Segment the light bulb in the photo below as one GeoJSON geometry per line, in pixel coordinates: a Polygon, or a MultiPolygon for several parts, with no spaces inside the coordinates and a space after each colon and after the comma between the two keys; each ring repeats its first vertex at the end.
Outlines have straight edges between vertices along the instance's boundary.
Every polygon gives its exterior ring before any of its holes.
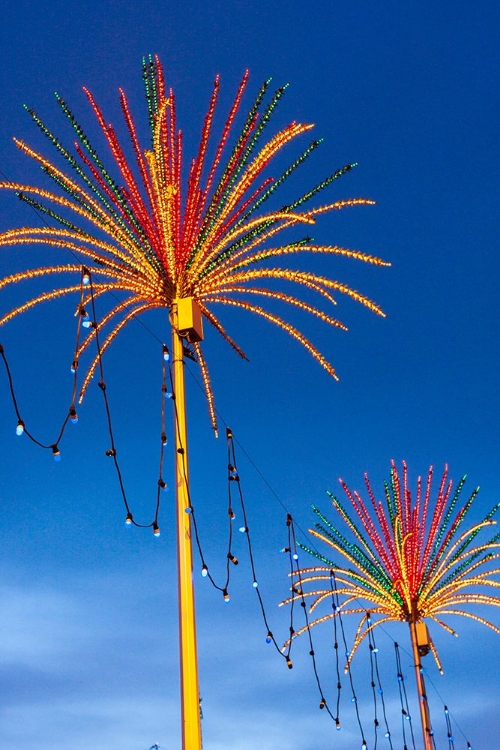
{"type": "Polygon", "coordinates": [[[70,369],[71,373],[73,373],[73,374],[77,371],[78,365],[78,359],[74,359],[72,363],[70,369]]]}
{"type": "Polygon", "coordinates": [[[116,456],[116,450],[113,448],[106,450],[105,454],[107,455],[105,456],[111,457],[116,456]]]}
{"type": "Polygon", "coordinates": [[[288,657],[286,661],[287,666],[290,670],[291,669],[293,668],[293,664],[290,658],[288,657]]]}
{"type": "Polygon", "coordinates": [[[130,526],[133,522],[133,518],[131,513],[129,512],[128,512],[125,520],[125,524],[130,526]]]}
{"type": "Polygon", "coordinates": [[[243,526],[239,528],[239,531],[242,533],[248,532],[248,527],[244,526],[243,526]]]}
{"type": "Polygon", "coordinates": [[[168,491],[168,487],[164,480],[160,478],[158,481],[158,484],[160,488],[164,491],[168,491]]]}
{"type": "Polygon", "coordinates": [[[163,432],[161,435],[161,441],[163,445],[166,445],[167,443],[167,438],[166,433],[163,432]]]}
{"type": "Polygon", "coordinates": [[[324,698],[322,698],[320,702],[319,707],[320,709],[324,709],[326,704],[324,698]]]}
{"type": "Polygon", "coordinates": [[[230,561],[235,565],[238,565],[238,559],[230,552],[228,552],[227,556],[230,561]]]}
{"type": "Polygon", "coordinates": [[[285,547],[281,549],[280,550],[281,553],[286,553],[290,551],[290,548],[286,547],[285,547]]]}
{"type": "Polygon", "coordinates": [[[201,573],[202,577],[207,577],[208,573],[208,569],[206,565],[203,565],[201,573]]]}
{"type": "Polygon", "coordinates": [[[223,597],[225,602],[229,602],[230,598],[229,594],[226,588],[225,590],[224,588],[223,593],[223,597]]]}
{"type": "Polygon", "coordinates": [[[252,584],[252,585],[254,588],[258,588],[258,583],[255,579],[252,584]]]}
{"type": "Polygon", "coordinates": [[[20,436],[23,434],[25,426],[23,421],[21,420],[19,420],[16,429],[16,435],[20,436]]]}
{"type": "Polygon", "coordinates": [[[73,424],[77,424],[78,422],[78,416],[73,406],[70,410],[69,415],[70,413],[70,420],[72,423],[73,424]]]}
{"type": "Polygon", "coordinates": [[[192,512],[192,508],[190,507],[186,507],[185,509],[185,513],[190,514],[192,512]]]}
{"type": "Polygon", "coordinates": [[[168,348],[165,344],[162,345],[163,357],[165,361],[169,361],[170,359],[170,354],[168,348]]]}
{"type": "Polygon", "coordinates": [[[160,530],[158,525],[156,521],[152,523],[153,529],[153,533],[155,537],[159,537],[160,535],[160,530]]]}
{"type": "Polygon", "coordinates": [[[272,632],[270,631],[268,631],[268,633],[265,640],[266,640],[266,643],[269,644],[272,642],[273,638],[272,632]]]}
{"type": "Polygon", "coordinates": [[[296,553],[294,553],[292,557],[293,557],[294,560],[298,560],[298,554],[296,553]]]}
{"type": "Polygon", "coordinates": [[[53,457],[56,462],[59,462],[61,459],[61,455],[58,446],[54,444],[54,445],[50,446],[52,447],[53,457]]]}

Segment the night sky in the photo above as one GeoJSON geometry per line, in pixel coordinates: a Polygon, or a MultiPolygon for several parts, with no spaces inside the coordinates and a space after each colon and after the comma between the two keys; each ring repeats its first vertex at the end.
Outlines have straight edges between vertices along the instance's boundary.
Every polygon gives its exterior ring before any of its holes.
{"type": "MultiPolygon", "coordinates": [[[[293,120],[315,123],[314,135],[324,142],[286,189],[297,195],[350,161],[359,165],[332,185],[319,202],[362,196],[377,202],[321,216],[313,230],[316,243],[340,245],[384,258],[392,267],[380,268],[343,258],[313,256],[281,261],[341,280],[382,305],[385,320],[343,296],[334,312],[350,330],[335,330],[299,310],[279,308],[332,362],[341,380],[335,383],[297,342],[267,322],[242,311],[223,308],[220,318],[251,360],[242,362],[214,331],[207,330],[205,345],[220,420],[233,429],[259,584],[271,628],[280,642],[287,638],[288,613],[276,605],[287,596],[286,512],[293,514],[299,540],[307,544],[313,503],[335,520],[325,489],[337,492],[339,476],[361,491],[365,471],[381,494],[392,460],[408,462],[411,486],[433,465],[438,478],[446,464],[456,482],[467,472],[465,494],[482,485],[469,523],[480,520],[500,498],[499,466],[498,223],[498,85],[500,11],[493,2],[264,2],[99,2],[6,0],[0,11],[0,127],[1,179],[50,186],[36,164],[17,150],[11,137],[20,137],[52,159],[55,155],[22,106],[33,107],[67,144],[73,139],[52,93],[63,96],[104,152],[82,85],[89,88],[119,133],[123,131],[117,88],[123,87],[147,141],[141,56],[157,52],[176,95],[186,154],[193,156],[216,73],[221,74],[219,129],[245,69],[251,70],[244,111],[263,81],[272,76],[275,87],[291,83],[271,125],[276,130],[293,120]]],[[[159,540],[147,529],[128,528],[113,464],[104,454],[110,445],[101,393],[95,381],[61,443],[61,462],[14,432],[17,422],[5,373],[0,365],[1,693],[0,747],[10,750],[147,750],[156,742],[166,750],[180,747],[173,491],[163,496],[159,540]]],[[[265,641],[266,632],[254,590],[244,536],[237,534],[229,603],[202,578],[199,554],[194,555],[204,749],[209,750],[321,750],[359,747],[362,742],[347,684],[343,691],[340,733],[321,710],[306,638],[295,641],[292,671],[265,641]]],[[[151,519],[156,497],[162,342],[170,337],[166,310],[131,322],[103,358],[111,412],[127,493],[137,518],[151,519]]],[[[451,709],[455,750],[486,750],[500,733],[499,636],[470,619],[447,618],[460,639],[430,626],[446,672],[440,677],[430,655],[424,663],[437,748],[448,748],[442,705],[451,709]]],[[[40,306],[0,329],[23,418],[41,442],[51,443],[68,408],[75,329],[75,297],[40,306]]],[[[203,551],[215,576],[224,577],[227,548],[227,458],[225,437],[213,438],[196,364],[189,363],[187,379],[191,489],[203,551]]],[[[396,748],[403,745],[393,640],[400,642],[409,695],[412,690],[412,662],[406,628],[395,624],[377,635],[388,713],[396,748]]],[[[31,267],[72,261],[62,249],[15,247],[0,253],[0,277],[31,267]]],[[[331,703],[337,698],[331,631],[326,625],[313,632],[322,687],[331,703]]],[[[353,666],[368,747],[374,749],[367,648],[361,648],[353,666]]],[[[37,215],[6,190],[0,197],[0,229],[41,224],[37,215]]],[[[0,315],[57,282],[55,277],[0,289],[0,315]]],[[[164,475],[174,487],[171,448],[164,475]]],[[[420,747],[417,707],[413,706],[415,743],[420,747]]],[[[500,625],[499,612],[477,612],[500,625]]],[[[345,627],[352,640],[356,619],[345,627]]],[[[389,747],[382,734],[377,747],[389,747]]]]}

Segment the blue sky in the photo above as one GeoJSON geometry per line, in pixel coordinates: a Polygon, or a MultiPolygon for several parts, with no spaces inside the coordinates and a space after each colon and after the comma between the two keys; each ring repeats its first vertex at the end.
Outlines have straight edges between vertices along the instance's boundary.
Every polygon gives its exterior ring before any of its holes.
{"type": "MultiPolygon", "coordinates": [[[[278,550],[286,541],[285,515],[276,495],[304,531],[313,521],[312,502],[333,518],[324,490],[336,490],[338,476],[360,490],[365,470],[380,489],[392,459],[408,461],[412,482],[433,463],[438,474],[446,461],[455,480],[468,473],[467,489],[482,485],[474,518],[481,518],[499,498],[498,299],[498,102],[499,12],[492,2],[386,3],[213,2],[14,2],[7,0],[0,11],[1,45],[0,169],[11,180],[42,183],[43,175],[13,147],[13,134],[49,152],[21,105],[33,106],[58,133],[65,131],[52,92],[63,95],[86,124],[93,121],[80,88],[87,85],[115,125],[120,121],[116,90],[122,86],[142,117],[141,55],[158,52],[176,93],[187,150],[196,143],[215,74],[222,74],[221,103],[227,107],[244,69],[250,68],[252,92],[270,75],[277,86],[292,83],[276,116],[276,127],[292,120],[314,122],[323,144],[295,184],[306,186],[351,161],[360,165],[331,188],[332,199],[365,195],[378,203],[323,217],[313,232],[317,242],[346,245],[390,260],[392,268],[364,267],[350,260],[309,259],[311,270],[331,274],[376,300],[388,314],[384,321],[344,298],[337,309],[350,332],[334,331],[292,310],[289,316],[334,364],[341,379],[335,384],[297,343],[265,322],[228,311],[224,320],[251,360],[243,363],[209,331],[206,346],[218,410],[240,443],[239,464],[255,549],[260,586],[274,633],[286,636],[287,616],[276,605],[287,593],[286,562],[278,550]]],[[[179,747],[177,635],[172,493],[162,505],[161,537],[126,527],[116,479],[104,452],[108,446],[100,389],[91,389],[62,446],[61,464],[14,434],[16,421],[4,375],[0,374],[1,625],[0,652],[2,667],[0,747],[33,750],[147,750],[155,741],[167,750],[179,747]]],[[[343,730],[338,734],[318,704],[306,643],[296,643],[292,672],[267,648],[242,537],[228,605],[199,575],[196,582],[204,746],[209,750],[317,750],[356,747],[360,737],[348,699],[343,710],[343,730]]],[[[138,513],[149,517],[155,500],[160,363],[157,339],[168,338],[168,317],[160,314],[144,318],[149,330],[131,324],[105,359],[106,377],[127,490],[138,513]]],[[[50,442],[67,408],[74,327],[72,302],[49,305],[7,325],[0,334],[11,364],[22,411],[33,432],[50,442]]],[[[475,750],[486,748],[499,732],[498,636],[469,621],[454,623],[460,639],[432,630],[445,667],[444,678],[427,662],[432,714],[444,748],[442,705],[446,703],[475,750]]],[[[226,445],[213,439],[194,364],[188,377],[191,484],[204,549],[213,570],[223,571],[226,551],[226,445]]],[[[406,646],[406,631],[395,628],[378,638],[395,735],[399,724],[392,638],[406,646]]],[[[0,276],[34,265],[68,260],[63,253],[14,249],[0,254],[0,276]]],[[[0,229],[32,224],[37,218],[10,195],[0,195],[0,229]]],[[[324,692],[335,699],[330,633],[317,631],[317,648],[324,692]]],[[[2,313],[29,295],[28,285],[0,292],[2,313]]],[[[359,690],[369,682],[366,657],[360,653],[356,667],[359,690]]],[[[457,728],[455,748],[467,747],[457,728]]],[[[373,720],[369,704],[364,707],[366,726],[373,720]]]]}

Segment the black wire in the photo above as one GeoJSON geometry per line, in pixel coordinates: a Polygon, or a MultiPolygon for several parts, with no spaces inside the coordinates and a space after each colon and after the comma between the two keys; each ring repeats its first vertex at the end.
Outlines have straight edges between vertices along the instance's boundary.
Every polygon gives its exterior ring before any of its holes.
{"type": "Polygon", "coordinates": [[[44,443],[36,438],[31,431],[27,428],[20,411],[19,405],[14,386],[12,374],[5,352],[3,345],[0,344],[0,354],[3,360],[7,376],[12,403],[18,420],[18,424],[23,427],[23,433],[35,444],[44,449],[58,450],[58,446],[61,441],[70,418],[76,413],[74,408],[77,388],[77,353],[80,345],[81,323],[81,315],[80,313],[83,309],[84,292],[83,281],[84,268],[82,266],[82,271],[80,287],[80,301],[77,310],[78,317],[76,335],[73,365],[73,382],[71,399],[71,403],[55,441],[48,444],[44,443]]]}
{"type": "Polygon", "coordinates": [[[369,633],[369,638],[371,657],[373,656],[375,667],[375,671],[383,714],[386,731],[386,738],[388,739],[391,750],[393,750],[392,740],[387,718],[384,694],[381,682],[378,663],[378,649],[375,640],[374,631],[372,628],[369,633]]]}
{"type": "Polygon", "coordinates": [[[409,722],[410,729],[413,748],[415,750],[415,741],[411,716],[409,709],[408,699],[406,691],[405,681],[405,677],[402,671],[401,661],[398,642],[394,642],[396,658],[397,675],[402,719],[402,726],[404,746],[404,750],[407,750],[406,737],[406,726],[405,721],[409,722]]]}
{"type": "Polygon", "coordinates": [[[297,547],[294,528],[292,524],[292,540],[294,552],[292,558],[296,563],[295,575],[299,584],[299,595],[301,599],[300,604],[303,610],[309,642],[309,654],[312,660],[313,671],[320,696],[320,702],[319,707],[326,710],[331,719],[335,722],[336,720],[326,700],[319,676],[314,646],[312,636],[311,629],[307,607],[303,591],[301,572],[298,563],[297,547]]]}
{"type": "Polygon", "coordinates": [[[338,729],[340,729],[340,701],[342,685],[341,679],[339,657],[339,651],[337,627],[337,618],[335,615],[339,607],[339,603],[335,575],[333,569],[330,572],[330,584],[332,607],[334,614],[333,618],[334,632],[334,646],[336,667],[337,687],[336,716],[336,724],[338,729]]]}
{"type": "MultiPolygon", "coordinates": [[[[366,745],[366,742],[360,716],[357,696],[355,691],[350,659],[350,655],[348,650],[343,621],[343,617],[341,611],[341,607],[336,607],[336,610],[334,614],[334,621],[337,616],[338,619],[347,660],[345,670],[348,674],[352,697],[352,702],[354,703],[356,716],[362,739],[362,744],[366,745]]],[[[333,578],[334,589],[337,590],[334,570],[331,570],[331,578],[333,578]]]]}
{"type": "Polygon", "coordinates": [[[371,626],[370,612],[366,612],[366,617],[368,632],[368,638],[370,661],[370,670],[372,695],[374,708],[374,750],[376,750],[378,742],[378,732],[379,724],[377,711],[378,706],[375,677],[376,675],[375,671],[376,655],[374,644],[373,643],[371,626]]]}
{"type": "MultiPolygon", "coordinates": [[[[104,376],[104,369],[102,357],[102,351],[99,334],[99,327],[97,320],[92,278],[90,273],[90,294],[93,320],[92,325],[95,331],[95,341],[96,345],[100,378],[98,385],[102,392],[104,402],[111,448],[105,453],[113,459],[122,497],[127,513],[127,521],[140,528],[146,528],[153,527],[156,531],[160,502],[160,486],[158,485],[155,517],[153,521],[147,524],[140,524],[134,520],[127,497],[121,471],[118,460],[108,396],[107,395],[107,388],[104,376]]],[[[163,455],[163,443],[162,441],[160,465],[160,478],[161,474],[163,455]]]]}

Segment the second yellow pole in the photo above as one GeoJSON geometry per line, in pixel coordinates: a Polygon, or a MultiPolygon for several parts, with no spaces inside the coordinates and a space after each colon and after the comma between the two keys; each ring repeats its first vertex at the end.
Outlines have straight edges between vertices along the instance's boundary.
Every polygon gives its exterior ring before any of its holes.
{"type": "Polygon", "coordinates": [[[428,705],[424,679],[422,672],[421,657],[419,649],[417,634],[417,628],[415,619],[409,622],[415,671],[417,686],[417,690],[421,723],[424,745],[424,750],[433,750],[432,732],[429,708],[428,705]]]}
{"type": "Polygon", "coordinates": [[[171,312],[173,355],[172,360],[175,425],[176,473],[176,502],[179,623],[181,704],[182,720],[182,750],[201,750],[202,746],[201,731],[195,612],[192,557],[191,520],[189,486],[185,392],[185,381],[183,341],[178,332],[178,322],[177,303],[173,304],[171,312]]]}

